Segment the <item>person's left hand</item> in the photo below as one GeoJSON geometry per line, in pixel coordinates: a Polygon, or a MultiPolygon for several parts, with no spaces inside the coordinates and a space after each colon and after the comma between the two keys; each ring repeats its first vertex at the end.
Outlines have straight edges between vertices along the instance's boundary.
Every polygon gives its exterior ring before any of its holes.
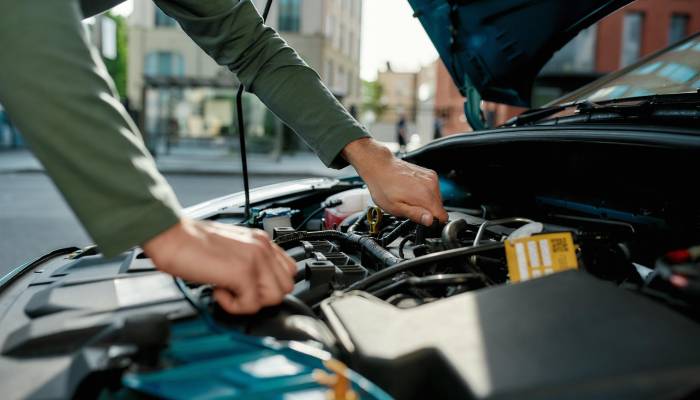
{"type": "Polygon", "coordinates": [[[355,168],[367,185],[374,201],[380,207],[389,213],[401,217],[406,217],[417,223],[428,226],[432,224],[434,218],[438,218],[442,222],[447,222],[448,216],[442,204],[437,175],[434,171],[404,161],[397,158],[384,146],[369,138],[356,140],[350,143],[344,148],[343,155],[355,168]]]}

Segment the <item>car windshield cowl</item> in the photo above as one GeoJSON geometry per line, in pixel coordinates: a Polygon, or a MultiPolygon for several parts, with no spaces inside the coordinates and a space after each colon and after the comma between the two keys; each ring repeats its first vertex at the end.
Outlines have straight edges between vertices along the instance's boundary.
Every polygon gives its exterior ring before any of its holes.
{"type": "Polygon", "coordinates": [[[616,99],[597,102],[586,100],[533,109],[525,112],[507,121],[503,127],[513,127],[529,125],[555,125],[569,123],[604,122],[638,120],[646,119],[655,121],[661,119],[677,119],[682,121],[693,120],[700,120],[700,89],[694,92],[671,94],[663,94],[616,99]]]}

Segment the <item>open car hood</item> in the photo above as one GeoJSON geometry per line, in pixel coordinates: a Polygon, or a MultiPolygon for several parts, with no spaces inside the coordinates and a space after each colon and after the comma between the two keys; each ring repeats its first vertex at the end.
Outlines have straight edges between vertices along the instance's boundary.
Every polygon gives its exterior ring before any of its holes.
{"type": "MultiPolygon", "coordinates": [[[[433,43],[461,93],[474,101],[476,107],[481,99],[518,106],[529,107],[533,82],[541,69],[554,53],[576,36],[579,32],[632,0],[582,0],[576,1],[540,0],[408,0],[433,43]]],[[[469,119],[470,110],[467,105],[466,113],[469,119]]],[[[478,115],[478,107],[471,112],[478,115]]]]}

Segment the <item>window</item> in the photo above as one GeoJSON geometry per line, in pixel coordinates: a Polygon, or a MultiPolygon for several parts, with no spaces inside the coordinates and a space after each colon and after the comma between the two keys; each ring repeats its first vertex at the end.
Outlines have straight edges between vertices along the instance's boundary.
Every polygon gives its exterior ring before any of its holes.
{"type": "Polygon", "coordinates": [[[167,15],[160,9],[156,7],[155,12],[155,26],[158,27],[172,27],[176,26],[176,21],[167,15]]]}
{"type": "Polygon", "coordinates": [[[683,39],[687,36],[689,17],[687,14],[672,14],[669,29],[669,44],[677,42],[683,39]]]}
{"type": "Polygon", "coordinates": [[[340,35],[340,42],[338,48],[341,52],[346,53],[346,42],[347,44],[346,35],[346,30],[345,25],[341,23],[339,37],[340,35]]]}
{"type": "Polygon", "coordinates": [[[349,35],[349,43],[347,56],[354,57],[355,55],[355,44],[356,46],[355,40],[355,36],[353,32],[350,32],[349,35]]]}
{"type": "Polygon", "coordinates": [[[335,40],[335,19],[333,15],[328,15],[326,21],[326,36],[331,39],[331,41],[335,40]]]}
{"type": "Polygon", "coordinates": [[[144,74],[148,76],[163,76],[167,77],[180,76],[184,76],[185,69],[184,66],[184,59],[181,54],[165,51],[159,51],[147,54],[145,62],[144,74]]]}
{"type": "Polygon", "coordinates": [[[346,95],[347,93],[347,89],[348,83],[347,76],[345,70],[342,66],[339,66],[338,69],[336,84],[333,86],[335,90],[341,93],[339,94],[346,95]]]}
{"type": "Polygon", "coordinates": [[[300,32],[300,16],[301,0],[279,0],[279,10],[278,25],[280,31],[293,32],[300,32]]]}
{"type": "Polygon", "coordinates": [[[641,54],[643,26],[644,22],[644,14],[639,12],[632,12],[624,15],[623,24],[620,66],[624,67],[633,63],[638,60],[641,54]]]}
{"type": "Polygon", "coordinates": [[[330,87],[332,88],[335,83],[335,76],[334,78],[335,72],[335,67],[333,61],[329,60],[326,65],[327,70],[326,73],[326,84],[330,87]]]}

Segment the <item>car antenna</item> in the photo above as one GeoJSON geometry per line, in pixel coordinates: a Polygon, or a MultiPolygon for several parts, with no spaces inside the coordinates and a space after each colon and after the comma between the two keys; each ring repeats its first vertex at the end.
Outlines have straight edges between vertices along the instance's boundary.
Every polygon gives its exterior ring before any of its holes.
{"type": "MultiPolygon", "coordinates": [[[[242,173],[243,177],[245,201],[244,218],[247,222],[251,215],[249,175],[248,171],[245,132],[245,125],[244,121],[242,100],[245,89],[239,78],[239,86],[236,99],[236,104],[239,136],[241,157],[242,173]]],[[[266,22],[273,0],[267,0],[263,14],[263,22],[266,22]]]]}

